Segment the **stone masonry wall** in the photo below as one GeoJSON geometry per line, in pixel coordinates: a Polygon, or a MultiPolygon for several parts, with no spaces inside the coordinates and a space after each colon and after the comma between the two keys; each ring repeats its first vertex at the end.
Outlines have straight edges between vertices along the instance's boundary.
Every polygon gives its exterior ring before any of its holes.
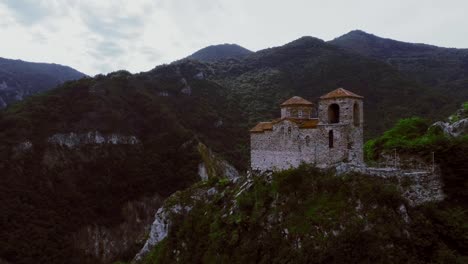
{"type": "Polygon", "coordinates": [[[296,123],[284,119],[283,121],[274,125],[272,131],[268,131],[251,135],[251,165],[254,170],[259,170],[263,171],[270,170],[280,170],[299,166],[301,162],[316,164],[319,167],[326,167],[332,164],[344,161],[348,157],[347,144],[347,130],[346,126],[335,124],[331,126],[320,126],[314,129],[299,129],[296,123]],[[328,133],[330,129],[333,129],[334,139],[334,147],[329,149],[328,133]],[[288,131],[291,127],[291,132],[288,131]]]}
{"type": "MultiPolygon", "coordinates": [[[[299,166],[302,162],[314,164],[319,167],[329,167],[341,162],[350,163],[356,165],[363,165],[363,107],[362,100],[353,98],[335,98],[335,99],[320,100],[318,111],[319,124],[314,128],[304,128],[300,129],[296,123],[285,119],[273,125],[273,130],[251,134],[251,165],[252,169],[261,171],[274,170],[281,170],[299,166]],[[337,104],[339,107],[339,114],[340,118],[338,123],[329,123],[329,118],[328,109],[331,104],[337,104]],[[329,148],[329,132],[333,130],[333,147],[329,148]],[[358,110],[354,111],[355,104],[358,110]],[[356,112],[357,118],[354,117],[356,112]]],[[[282,107],[282,118],[287,117],[288,107],[282,107]]]]}
{"type": "Polygon", "coordinates": [[[348,156],[347,161],[356,164],[363,164],[363,148],[364,144],[363,135],[364,118],[363,113],[363,103],[361,99],[347,98],[337,98],[335,99],[331,99],[321,100],[319,103],[319,113],[318,113],[320,124],[328,124],[329,126],[333,126],[333,124],[329,124],[328,111],[330,105],[335,104],[339,105],[340,119],[339,123],[348,127],[347,136],[347,142],[348,156]],[[358,111],[358,116],[355,123],[354,110],[354,106],[356,103],[358,111]]]}

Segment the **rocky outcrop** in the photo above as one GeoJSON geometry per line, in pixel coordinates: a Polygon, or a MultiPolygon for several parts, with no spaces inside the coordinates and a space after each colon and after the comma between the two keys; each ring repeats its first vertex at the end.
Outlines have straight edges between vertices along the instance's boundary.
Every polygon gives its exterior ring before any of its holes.
{"type": "MultiPolygon", "coordinates": [[[[154,217],[154,221],[151,227],[148,238],[144,246],[135,257],[132,263],[137,263],[144,259],[147,254],[159,243],[167,236],[172,223],[170,219],[172,219],[174,215],[186,215],[192,209],[190,206],[184,205],[184,206],[179,203],[181,201],[180,192],[177,192],[167,199],[164,206],[158,209],[154,217]]],[[[198,150],[202,158],[203,162],[199,164],[199,175],[202,181],[214,178],[227,178],[231,182],[237,182],[240,178],[239,172],[231,165],[226,161],[220,158],[205,145],[202,143],[198,143],[198,150]]],[[[194,195],[190,197],[190,200],[203,200],[214,195],[218,192],[216,188],[212,188],[206,189],[200,188],[194,195]]]]}
{"type": "Polygon", "coordinates": [[[198,148],[199,153],[202,157],[203,162],[199,164],[199,168],[198,169],[199,175],[202,180],[206,180],[209,178],[215,178],[226,177],[230,180],[235,182],[239,177],[239,173],[233,166],[223,159],[220,158],[209,149],[208,147],[201,143],[199,143],[198,148]]]}
{"type": "Polygon", "coordinates": [[[75,133],[73,132],[65,134],[55,134],[47,139],[48,143],[66,147],[73,148],[81,145],[92,144],[114,144],[112,145],[121,144],[132,145],[139,144],[140,140],[134,136],[127,136],[119,134],[113,134],[105,135],[97,131],[91,131],[86,133],[75,133]]]}
{"type": "Polygon", "coordinates": [[[182,215],[183,214],[187,214],[192,208],[187,206],[183,207],[177,204],[169,207],[163,207],[159,208],[155,215],[153,224],[151,225],[151,229],[149,233],[149,237],[143,247],[138,253],[135,257],[132,263],[136,263],[142,260],[151,250],[155,246],[165,238],[167,237],[171,223],[171,215],[176,214],[182,215]]]}
{"type": "Polygon", "coordinates": [[[443,122],[444,121],[439,121],[433,124],[432,127],[437,127],[441,129],[444,133],[445,134],[452,137],[459,137],[464,135],[468,135],[468,118],[465,118],[453,123],[443,122]]]}

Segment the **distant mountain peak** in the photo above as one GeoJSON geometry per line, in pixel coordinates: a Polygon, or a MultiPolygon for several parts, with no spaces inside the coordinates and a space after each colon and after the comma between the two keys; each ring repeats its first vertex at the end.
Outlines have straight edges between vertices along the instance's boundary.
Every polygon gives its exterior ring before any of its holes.
{"type": "Polygon", "coordinates": [[[303,36],[285,45],[286,46],[297,46],[314,45],[322,45],[326,42],[318,38],[310,36],[303,36]]]}
{"type": "Polygon", "coordinates": [[[218,60],[232,58],[241,58],[250,54],[253,52],[237,44],[233,44],[225,43],[226,44],[212,45],[204,48],[197,51],[191,55],[186,58],[206,62],[212,62],[218,60]]]}
{"type": "Polygon", "coordinates": [[[66,81],[79,79],[86,76],[86,75],[68,66],[52,63],[29,62],[17,59],[8,59],[0,57],[0,109],[5,107],[10,104],[23,99],[28,96],[54,88],[58,85],[66,81]]]}
{"type": "Polygon", "coordinates": [[[381,39],[384,39],[373,34],[366,32],[362,30],[357,29],[349,32],[332,40],[331,42],[344,41],[373,41],[381,39]]]}
{"type": "Polygon", "coordinates": [[[352,30],[346,34],[345,35],[351,34],[352,35],[361,35],[374,36],[376,36],[372,34],[359,29],[354,29],[356,30],[352,30]]]}

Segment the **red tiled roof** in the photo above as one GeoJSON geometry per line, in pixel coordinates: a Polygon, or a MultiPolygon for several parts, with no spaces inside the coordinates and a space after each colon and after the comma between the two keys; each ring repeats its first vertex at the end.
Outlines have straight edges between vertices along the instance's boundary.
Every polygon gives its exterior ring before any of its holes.
{"type": "Polygon", "coordinates": [[[284,106],[301,106],[299,105],[306,106],[312,106],[313,104],[313,103],[302,98],[298,96],[295,96],[287,100],[281,104],[282,108],[284,106]]]}
{"type": "Polygon", "coordinates": [[[362,99],[363,97],[349,91],[342,88],[339,88],[335,90],[324,95],[319,98],[322,99],[329,99],[346,97],[351,98],[358,98],[362,99]]]}
{"type": "Polygon", "coordinates": [[[266,130],[272,130],[273,126],[273,122],[259,122],[255,127],[250,130],[251,133],[261,133],[265,131],[266,130]]]}
{"type": "Polygon", "coordinates": [[[273,128],[273,125],[280,122],[284,120],[287,120],[296,123],[299,127],[301,129],[307,129],[316,128],[320,120],[316,119],[304,119],[288,118],[284,118],[282,119],[277,119],[273,121],[269,122],[262,122],[258,123],[255,127],[250,130],[251,133],[262,133],[265,131],[270,130],[270,132],[273,128]]]}

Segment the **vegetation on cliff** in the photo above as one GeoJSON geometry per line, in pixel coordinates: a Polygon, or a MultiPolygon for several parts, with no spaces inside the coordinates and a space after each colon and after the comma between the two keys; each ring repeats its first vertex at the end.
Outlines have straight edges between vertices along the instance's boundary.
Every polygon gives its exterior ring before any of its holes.
{"type": "Polygon", "coordinates": [[[253,175],[234,184],[224,180],[203,182],[173,196],[169,202],[190,209],[184,213],[173,212],[169,218],[170,226],[169,233],[165,240],[156,246],[142,263],[351,263],[463,263],[468,260],[466,254],[468,247],[466,240],[468,233],[466,224],[467,214],[462,208],[443,204],[427,204],[416,208],[408,206],[394,183],[384,179],[355,174],[336,176],[332,171],[321,171],[307,165],[303,165],[298,168],[266,175],[253,175]]]}
{"type": "MultiPolygon", "coordinates": [[[[453,137],[444,133],[440,127],[431,125],[428,120],[417,117],[413,117],[399,120],[394,127],[385,132],[382,136],[376,138],[368,141],[365,145],[365,156],[368,162],[377,161],[382,153],[393,155],[394,152],[403,157],[408,156],[415,156],[421,159],[427,163],[432,163],[434,158],[435,164],[439,164],[444,184],[444,190],[451,202],[466,206],[468,203],[468,134],[462,134],[457,137],[453,137]]],[[[457,120],[468,117],[468,109],[464,109],[466,102],[456,114],[452,115],[452,119],[456,118],[457,120]]]]}

